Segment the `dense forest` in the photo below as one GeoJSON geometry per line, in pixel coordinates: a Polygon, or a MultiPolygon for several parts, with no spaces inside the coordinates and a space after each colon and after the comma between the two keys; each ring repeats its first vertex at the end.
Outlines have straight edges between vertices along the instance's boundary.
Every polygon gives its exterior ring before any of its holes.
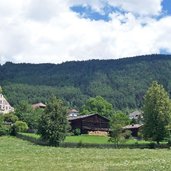
{"type": "Polygon", "coordinates": [[[30,103],[41,102],[46,102],[48,98],[54,95],[63,99],[67,102],[69,106],[78,108],[84,104],[89,97],[101,96],[111,103],[115,109],[119,109],[123,110],[128,109],[136,109],[142,107],[143,97],[148,87],[150,86],[151,82],[155,80],[164,85],[164,87],[171,95],[171,55],[148,55],[136,57],[113,60],[96,60],[72,62],[67,62],[60,64],[16,64],[9,62],[0,66],[0,85],[2,86],[4,94],[12,105],[17,105],[20,101],[25,100],[30,103]]]}

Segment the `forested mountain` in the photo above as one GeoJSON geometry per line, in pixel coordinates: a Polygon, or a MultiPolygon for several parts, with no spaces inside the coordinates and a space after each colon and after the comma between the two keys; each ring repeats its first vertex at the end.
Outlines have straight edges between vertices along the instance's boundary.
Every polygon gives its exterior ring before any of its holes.
{"type": "Polygon", "coordinates": [[[114,108],[119,109],[124,109],[128,108],[130,109],[141,108],[144,94],[151,82],[155,80],[164,85],[165,89],[171,94],[171,55],[148,55],[144,56],[114,60],[95,60],[76,62],[68,62],[56,65],[54,64],[15,64],[8,62],[0,67],[0,84],[2,87],[4,93],[12,105],[16,105],[20,100],[27,100],[31,103],[37,102],[39,101],[46,102],[49,97],[53,95],[58,96],[67,101],[70,106],[80,108],[87,98],[100,95],[113,104],[114,108]]]}

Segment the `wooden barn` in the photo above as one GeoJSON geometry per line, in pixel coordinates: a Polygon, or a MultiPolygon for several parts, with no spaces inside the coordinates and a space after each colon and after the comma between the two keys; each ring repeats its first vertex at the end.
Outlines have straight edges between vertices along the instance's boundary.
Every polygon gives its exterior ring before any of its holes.
{"type": "Polygon", "coordinates": [[[131,124],[133,125],[128,125],[122,128],[125,130],[130,130],[131,131],[131,135],[134,137],[138,137],[138,133],[141,128],[143,125],[141,124],[131,124]]]}
{"type": "Polygon", "coordinates": [[[81,132],[81,134],[85,134],[89,132],[90,131],[104,131],[108,132],[109,130],[109,119],[105,118],[106,117],[101,116],[98,114],[92,114],[88,115],[85,115],[74,117],[67,118],[70,123],[72,130],[76,130],[75,129],[79,128],[81,132]]]}

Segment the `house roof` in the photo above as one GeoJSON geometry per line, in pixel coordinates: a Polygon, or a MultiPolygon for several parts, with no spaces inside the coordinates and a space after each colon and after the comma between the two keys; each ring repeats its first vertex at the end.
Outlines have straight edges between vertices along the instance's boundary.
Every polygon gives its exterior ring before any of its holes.
{"type": "Polygon", "coordinates": [[[131,124],[133,125],[128,125],[122,128],[125,129],[132,129],[141,128],[139,127],[143,126],[143,124],[131,124]]]}
{"type": "Polygon", "coordinates": [[[94,114],[82,115],[74,117],[68,117],[68,119],[69,121],[74,120],[76,120],[90,117],[96,115],[97,115],[106,119],[106,120],[110,120],[108,119],[107,118],[100,115],[96,113],[97,114],[94,114]]]}
{"type": "Polygon", "coordinates": [[[69,112],[67,113],[77,113],[80,112],[75,109],[71,109],[67,111],[69,112]]]}
{"type": "Polygon", "coordinates": [[[45,108],[46,106],[46,105],[40,102],[40,103],[33,104],[32,106],[34,109],[37,108],[45,108]]]}
{"type": "Polygon", "coordinates": [[[142,116],[142,112],[138,111],[133,111],[135,112],[130,113],[129,116],[130,119],[137,118],[140,116],[142,116]]]}

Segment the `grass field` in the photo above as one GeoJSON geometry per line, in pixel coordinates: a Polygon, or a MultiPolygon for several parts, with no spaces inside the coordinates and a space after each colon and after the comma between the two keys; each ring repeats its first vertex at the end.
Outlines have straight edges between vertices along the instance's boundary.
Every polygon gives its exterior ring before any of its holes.
{"type": "Polygon", "coordinates": [[[75,171],[87,171],[85,170],[94,171],[171,171],[171,162],[170,158],[171,154],[171,150],[167,149],[160,150],[138,149],[110,149],[72,148],[59,148],[42,146],[34,145],[32,143],[18,139],[14,137],[0,137],[0,170],[5,171],[42,171],[68,171],[66,170],[75,171]]]}
{"type": "MultiPolygon", "coordinates": [[[[84,135],[76,136],[67,136],[65,140],[65,142],[71,142],[78,143],[80,142],[85,143],[100,144],[107,144],[111,143],[110,144],[112,143],[107,140],[109,140],[109,137],[101,136],[90,135],[82,134],[84,135]]],[[[149,141],[145,141],[143,140],[139,141],[134,139],[130,139],[128,140],[124,143],[129,144],[133,144],[137,143],[142,144],[146,144],[150,143],[149,141]]],[[[27,136],[33,137],[37,139],[41,137],[40,136],[36,134],[30,133],[20,133],[27,136]]]]}

